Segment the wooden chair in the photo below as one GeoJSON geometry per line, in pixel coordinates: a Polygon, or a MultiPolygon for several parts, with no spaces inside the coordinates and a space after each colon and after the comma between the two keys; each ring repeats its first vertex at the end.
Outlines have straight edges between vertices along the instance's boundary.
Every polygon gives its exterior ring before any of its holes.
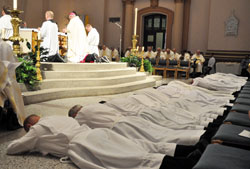
{"type": "Polygon", "coordinates": [[[170,72],[174,72],[174,78],[177,79],[177,64],[178,64],[176,60],[171,60],[167,59],[166,62],[166,76],[167,78],[167,73],[170,72]]]}
{"type": "Polygon", "coordinates": [[[180,72],[185,72],[186,75],[186,79],[189,79],[190,67],[190,62],[188,61],[178,61],[177,70],[177,75],[179,71],[180,72]]]}
{"type": "MultiPolygon", "coordinates": [[[[156,75],[156,71],[158,70],[163,71],[163,77],[166,78],[166,60],[158,58],[155,59],[155,60],[156,65],[155,63],[155,66],[153,66],[154,70],[153,69],[153,74],[156,75]]],[[[153,61],[152,60],[153,59],[151,59],[151,65],[152,63],[153,62],[155,61],[153,61]]]]}

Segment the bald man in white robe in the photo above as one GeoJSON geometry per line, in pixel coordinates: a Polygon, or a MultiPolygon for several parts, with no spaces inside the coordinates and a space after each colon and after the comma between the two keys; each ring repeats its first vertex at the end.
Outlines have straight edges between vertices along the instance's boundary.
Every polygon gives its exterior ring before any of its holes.
{"type": "Polygon", "coordinates": [[[66,32],[68,36],[68,48],[67,57],[69,62],[78,63],[84,59],[89,52],[89,48],[88,44],[87,37],[84,25],[80,18],[73,12],[69,14],[70,21],[68,25],[67,24],[67,29],[63,31],[66,32]]]}
{"type": "Polygon", "coordinates": [[[155,152],[150,152],[144,149],[143,145],[138,144],[108,129],[98,128],[100,129],[91,129],[85,125],[80,126],[77,121],[70,117],[58,116],[51,116],[43,118],[36,117],[24,126],[30,126],[28,133],[19,139],[12,141],[7,148],[7,154],[19,154],[25,152],[39,152],[44,155],[49,154],[59,157],[69,157],[72,162],[82,169],[100,169],[115,168],[119,169],[129,168],[152,169],[159,168],[164,157],[164,154],[155,152]]]}
{"type": "Polygon", "coordinates": [[[19,124],[22,126],[25,117],[24,106],[23,98],[22,97],[20,88],[16,80],[15,70],[20,64],[17,59],[14,55],[13,53],[10,45],[0,39],[0,106],[3,107],[4,105],[5,100],[9,100],[13,109],[17,116],[19,124]]]}
{"type": "MultiPolygon", "coordinates": [[[[144,140],[147,142],[160,143],[161,147],[166,143],[174,143],[184,145],[192,145],[196,144],[199,140],[201,136],[205,131],[203,129],[189,130],[190,129],[182,130],[175,130],[160,126],[153,123],[144,119],[139,117],[129,116],[124,116],[115,109],[104,104],[95,104],[82,107],[77,111],[75,119],[79,122],[80,125],[85,124],[92,128],[108,128],[130,139],[135,139],[144,140]]],[[[174,153],[175,146],[166,144],[165,147],[170,152],[165,152],[169,155],[173,155],[174,153]]]]}

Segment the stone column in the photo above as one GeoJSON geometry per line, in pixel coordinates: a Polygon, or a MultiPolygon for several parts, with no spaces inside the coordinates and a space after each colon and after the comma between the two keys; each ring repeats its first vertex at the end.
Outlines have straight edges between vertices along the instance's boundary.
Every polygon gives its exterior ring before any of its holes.
{"type": "Polygon", "coordinates": [[[132,42],[131,39],[132,41],[133,27],[133,22],[134,18],[133,20],[134,12],[134,4],[135,0],[123,0],[124,6],[124,14],[123,23],[124,21],[123,28],[123,49],[125,50],[127,47],[132,46],[132,42]]]}
{"type": "Polygon", "coordinates": [[[190,12],[191,0],[185,0],[184,5],[184,14],[183,18],[184,16],[183,21],[183,33],[182,37],[183,35],[182,44],[182,49],[183,49],[187,50],[188,46],[188,38],[189,28],[190,12]]]}
{"type": "Polygon", "coordinates": [[[181,52],[182,48],[182,40],[183,24],[183,16],[184,8],[184,4],[183,0],[175,0],[175,9],[174,18],[173,33],[172,48],[177,48],[175,49],[179,52],[181,52]]]}

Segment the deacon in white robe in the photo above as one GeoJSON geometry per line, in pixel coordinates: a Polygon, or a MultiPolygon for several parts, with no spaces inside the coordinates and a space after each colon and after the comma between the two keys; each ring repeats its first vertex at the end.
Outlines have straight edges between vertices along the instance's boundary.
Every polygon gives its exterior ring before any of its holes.
{"type": "Polygon", "coordinates": [[[86,29],[88,33],[87,40],[88,40],[89,50],[90,54],[93,54],[94,53],[98,55],[99,57],[99,52],[98,48],[99,42],[100,37],[99,39],[99,34],[97,30],[96,29],[91,26],[93,25],[88,24],[87,26],[86,24],[86,29]]]}
{"type": "Polygon", "coordinates": [[[87,37],[84,25],[80,18],[73,12],[69,15],[70,21],[68,25],[67,24],[67,29],[63,31],[66,32],[67,32],[68,38],[68,48],[67,57],[69,62],[77,63],[81,61],[85,58],[89,51],[87,37]]]}
{"type": "Polygon", "coordinates": [[[205,57],[204,59],[203,55],[200,54],[200,50],[197,50],[195,54],[192,56],[191,60],[196,62],[193,64],[196,64],[196,70],[194,70],[198,73],[202,73],[203,62],[204,64],[205,60],[205,57]]]}
{"type": "Polygon", "coordinates": [[[174,60],[174,56],[172,51],[171,50],[167,48],[166,53],[166,59],[173,60],[174,60]]]}
{"type": "MultiPolygon", "coordinates": [[[[40,27],[41,34],[41,38],[42,36],[43,42],[41,43],[41,47],[42,47],[48,51],[48,54],[45,56],[52,56],[58,53],[59,49],[58,32],[58,28],[57,24],[53,21],[54,15],[55,14],[51,11],[47,11],[45,14],[46,21],[44,22],[43,23],[41,29],[40,27]]],[[[42,55],[41,57],[43,57],[42,55]]]]}
{"type": "Polygon", "coordinates": [[[16,80],[15,69],[21,64],[17,59],[13,53],[13,52],[10,46],[5,42],[0,39],[0,106],[3,107],[4,105],[5,100],[9,99],[10,102],[13,109],[17,116],[19,123],[22,127],[25,116],[23,99],[19,85],[16,80]]]}
{"type": "Polygon", "coordinates": [[[176,106],[173,104],[162,104],[143,94],[139,94],[135,95],[132,95],[125,98],[118,98],[107,101],[105,104],[115,109],[120,112],[125,116],[137,116],[141,117],[158,125],[169,128],[178,130],[187,129],[202,129],[208,125],[211,120],[207,121],[207,119],[202,117],[201,118],[199,114],[195,114],[184,109],[176,106]]]}
{"type": "MultiPolygon", "coordinates": [[[[0,19],[0,38],[3,39],[9,39],[13,34],[13,29],[12,25],[11,20],[12,19],[10,15],[9,8],[3,7],[2,12],[2,17],[0,19]]],[[[8,41],[7,42],[8,44],[12,46],[12,42],[8,41]]]]}
{"type": "Polygon", "coordinates": [[[177,53],[175,48],[171,51],[173,51],[171,59],[172,58],[174,59],[172,60],[177,60],[177,62],[180,58],[182,56],[178,53],[177,53]]]}
{"type": "Polygon", "coordinates": [[[159,147],[165,146],[165,150],[168,150],[168,152],[164,152],[165,154],[173,156],[176,145],[168,144],[163,143],[174,143],[184,145],[194,145],[199,141],[200,137],[204,132],[204,130],[175,130],[160,126],[153,123],[144,119],[139,117],[129,116],[123,116],[115,109],[104,104],[94,104],[92,105],[84,106],[79,110],[74,112],[78,113],[75,118],[79,123],[80,125],[85,124],[92,128],[108,128],[130,139],[135,139],[144,140],[149,143],[158,143],[162,146],[159,147]]]}
{"type": "Polygon", "coordinates": [[[25,152],[40,152],[44,155],[49,154],[59,157],[69,157],[72,162],[82,169],[95,169],[118,168],[122,169],[127,168],[144,168],[150,169],[159,168],[164,157],[164,154],[155,152],[148,152],[143,146],[132,141],[108,129],[98,128],[100,129],[91,129],[85,125],[80,126],[77,121],[70,117],[58,116],[51,116],[39,119],[41,118],[34,116],[32,118],[24,127],[28,130],[30,126],[30,131],[25,135],[19,139],[12,141],[7,148],[7,154],[19,154],[25,152]]]}

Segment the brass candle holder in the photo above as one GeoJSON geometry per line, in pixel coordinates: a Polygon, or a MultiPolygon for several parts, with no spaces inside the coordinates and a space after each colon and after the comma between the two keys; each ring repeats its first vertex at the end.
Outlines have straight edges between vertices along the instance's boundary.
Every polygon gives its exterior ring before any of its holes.
{"type": "Polygon", "coordinates": [[[141,58],[141,63],[140,72],[145,72],[144,65],[144,52],[143,50],[140,54],[141,58]]]}
{"type": "Polygon", "coordinates": [[[40,61],[40,45],[43,40],[39,39],[38,39],[34,41],[38,42],[37,43],[37,51],[36,56],[37,54],[36,60],[37,62],[35,66],[36,66],[37,80],[42,81],[42,77],[40,67],[41,66],[40,61]]]}
{"type": "Polygon", "coordinates": [[[13,29],[13,36],[12,36],[8,39],[6,39],[12,42],[13,42],[13,51],[16,55],[20,56],[21,54],[20,45],[20,41],[23,42],[24,40],[24,39],[20,37],[19,31],[20,23],[23,21],[18,17],[19,15],[20,14],[24,12],[19,10],[15,9],[17,10],[9,10],[12,18],[11,21],[13,29]]]}
{"type": "Polygon", "coordinates": [[[135,56],[137,51],[136,46],[137,42],[137,38],[138,36],[137,35],[133,35],[132,38],[132,47],[131,51],[132,55],[134,55],[135,56]]]}

